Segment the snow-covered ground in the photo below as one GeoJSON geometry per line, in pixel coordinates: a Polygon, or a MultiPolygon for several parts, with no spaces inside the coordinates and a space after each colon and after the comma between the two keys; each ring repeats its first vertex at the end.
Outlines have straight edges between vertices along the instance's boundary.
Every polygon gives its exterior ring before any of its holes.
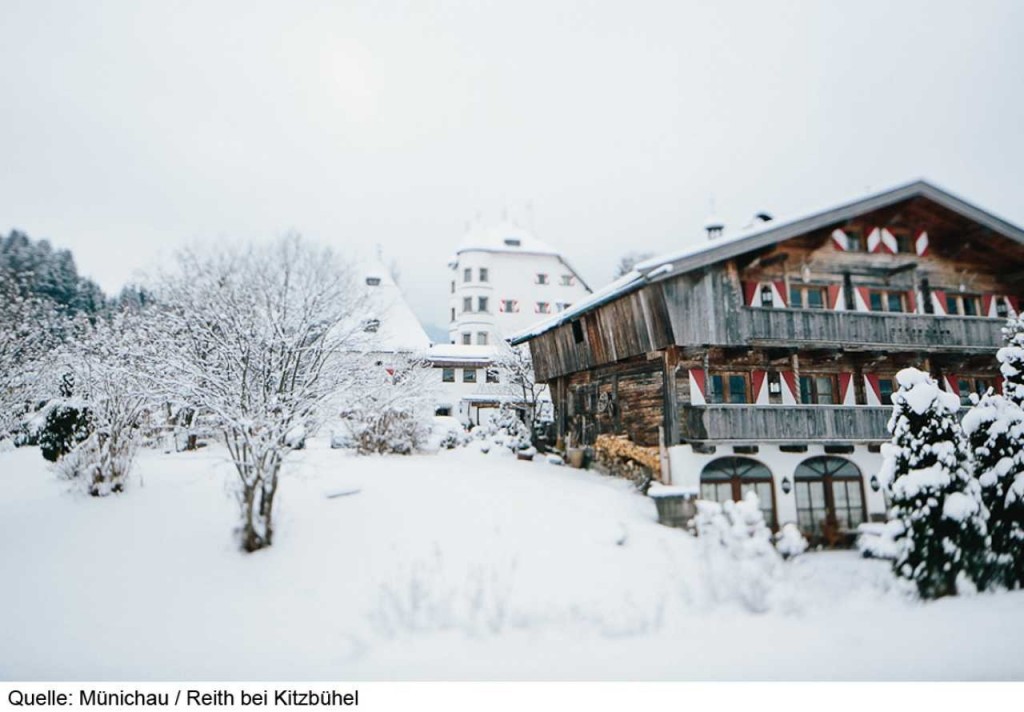
{"type": "Polygon", "coordinates": [[[504,452],[469,449],[410,457],[355,457],[317,442],[290,460],[281,486],[275,545],[252,556],[238,552],[233,539],[233,472],[218,447],[178,454],[141,453],[130,489],[123,495],[97,499],[79,494],[54,476],[35,448],[0,453],[0,679],[937,679],[1024,679],[1024,593],[988,595],[924,604],[907,599],[892,585],[887,563],[860,559],[853,552],[813,552],[786,564],[769,613],[754,614],[720,597],[709,583],[700,547],[688,534],[657,525],[654,504],[624,482],[540,462],[519,462],[504,452]]]}

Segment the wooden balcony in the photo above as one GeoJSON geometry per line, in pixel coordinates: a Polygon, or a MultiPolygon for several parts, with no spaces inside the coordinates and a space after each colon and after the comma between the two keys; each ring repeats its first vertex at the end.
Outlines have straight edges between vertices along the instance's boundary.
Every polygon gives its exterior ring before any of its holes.
{"type": "Polygon", "coordinates": [[[683,440],[696,441],[772,442],[795,443],[810,441],[825,442],[881,442],[889,439],[887,424],[892,412],[892,407],[813,405],[781,406],[749,405],[717,405],[697,406],[685,405],[680,407],[680,435],[683,440]]]}
{"type": "Polygon", "coordinates": [[[934,350],[969,352],[993,352],[1002,345],[1001,329],[1005,322],[1001,319],[911,314],[745,307],[740,310],[736,336],[750,345],[763,346],[790,345],[804,347],[843,348],[847,350],[862,349],[934,350]]]}

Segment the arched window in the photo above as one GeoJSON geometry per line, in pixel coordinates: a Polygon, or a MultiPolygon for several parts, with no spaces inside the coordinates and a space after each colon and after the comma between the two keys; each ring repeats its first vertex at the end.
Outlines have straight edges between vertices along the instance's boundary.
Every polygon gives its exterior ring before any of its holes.
{"type": "Polygon", "coordinates": [[[750,458],[738,457],[725,457],[714,460],[704,467],[700,477],[701,499],[718,502],[739,501],[747,491],[753,491],[758,495],[765,520],[769,527],[775,528],[775,505],[771,471],[763,464],[750,458]]]}
{"type": "Polygon", "coordinates": [[[866,519],[863,491],[863,479],[859,468],[846,458],[827,456],[808,458],[795,469],[795,489],[798,525],[805,532],[813,536],[822,536],[824,523],[840,531],[852,531],[866,519]]]}

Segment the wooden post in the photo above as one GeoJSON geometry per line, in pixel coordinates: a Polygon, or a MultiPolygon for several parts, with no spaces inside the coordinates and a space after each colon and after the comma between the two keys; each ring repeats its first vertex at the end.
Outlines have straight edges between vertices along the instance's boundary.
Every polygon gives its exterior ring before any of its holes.
{"type": "Polygon", "coordinates": [[[679,419],[677,397],[677,387],[676,370],[679,363],[679,348],[673,345],[668,347],[663,353],[663,426],[662,439],[667,441],[669,446],[679,443],[679,419]]]}

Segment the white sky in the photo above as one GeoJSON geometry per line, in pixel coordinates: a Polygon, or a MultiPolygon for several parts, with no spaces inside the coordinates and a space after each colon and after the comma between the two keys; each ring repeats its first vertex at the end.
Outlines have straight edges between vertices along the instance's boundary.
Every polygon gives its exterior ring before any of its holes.
{"type": "Polygon", "coordinates": [[[407,297],[426,324],[445,324],[446,260],[476,212],[496,221],[504,209],[534,226],[538,235],[562,250],[595,289],[609,279],[620,255],[631,250],[664,251],[699,240],[712,197],[727,226],[740,227],[758,209],[784,216],[922,175],[1018,224],[1024,223],[1024,55],[1022,2],[705,2],[501,2],[135,2],[0,0],[3,47],[0,65],[0,232],[15,227],[73,250],[80,268],[110,292],[185,242],[272,237],[291,229],[346,249],[379,245],[399,263],[407,297]]]}

